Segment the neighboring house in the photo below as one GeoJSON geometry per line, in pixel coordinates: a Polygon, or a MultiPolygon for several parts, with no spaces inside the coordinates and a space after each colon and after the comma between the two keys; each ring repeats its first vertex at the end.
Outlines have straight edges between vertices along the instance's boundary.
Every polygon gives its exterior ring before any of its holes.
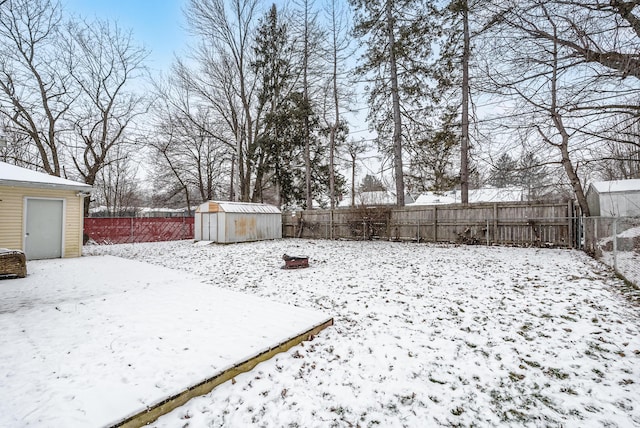
{"type": "MultiPolygon", "coordinates": [[[[369,206],[392,205],[396,205],[397,201],[396,194],[390,191],[368,191],[366,192],[361,192],[356,194],[355,199],[355,206],[369,206]]],[[[346,208],[351,207],[351,196],[349,195],[339,202],[338,208],[346,208]]],[[[413,199],[410,194],[405,194],[405,205],[413,203],[413,199]]]]}
{"type": "Polygon", "coordinates": [[[0,247],[25,251],[28,260],[67,257],[78,257],[82,255],[83,221],[83,199],[92,190],[91,186],[0,162],[0,247]]]}
{"type": "Polygon", "coordinates": [[[188,208],[180,208],[176,209],[166,208],[151,208],[145,207],[140,210],[138,217],[144,217],[153,218],[158,217],[167,218],[186,217],[190,216],[188,208]]]}
{"type": "MultiPolygon", "coordinates": [[[[499,188],[487,187],[488,188],[470,189],[468,192],[468,199],[469,203],[483,203],[506,202],[519,202],[525,200],[525,193],[524,189],[516,187],[499,188]]],[[[426,205],[453,204],[461,202],[461,190],[454,190],[440,193],[426,192],[418,197],[413,205],[426,205]]]]}
{"type": "Polygon", "coordinates": [[[586,196],[591,216],[613,217],[636,216],[640,216],[640,179],[631,179],[629,180],[623,180],[596,182],[591,183],[587,191],[586,196]]]}
{"type": "Polygon", "coordinates": [[[450,191],[448,192],[425,192],[421,194],[417,197],[415,201],[412,205],[431,205],[454,204],[460,201],[456,198],[455,191],[450,191]]]}

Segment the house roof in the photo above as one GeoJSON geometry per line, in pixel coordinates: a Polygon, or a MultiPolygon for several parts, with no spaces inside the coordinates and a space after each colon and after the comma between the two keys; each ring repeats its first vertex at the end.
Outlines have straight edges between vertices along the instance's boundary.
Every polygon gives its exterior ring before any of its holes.
{"type": "Polygon", "coordinates": [[[223,201],[209,201],[200,205],[196,210],[196,212],[215,212],[238,213],[255,213],[278,214],[282,212],[275,206],[266,204],[258,203],[232,202],[223,201]]]}
{"type": "Polygon", "coordinates": [[[16,187],[47,188],[85,191],[89,191],[93,188],[89,185],[31,170],[13,165],[0,161],[0,185],[16,187]]]}
{"type": "MultiPolygon", "coordinates": [[[[523,200],[524,190],[518,187],[494,188],[486,187],[488,188],[470,189],[468,192],[468,199],[470,203],[491,202],[518,202],[523,200]]],[[[437,194],[433,192],[425,192],[418,197],[413,205],[425,205],[452,204],[461,202],[461,190],[454,190],[452,191],[447,191],[442,194],[437,194]]]]}
{"type": "Polygon", "coordinates": [[[633,191],[640,192],[640,179],[630,179],[626,180],[604,181],[598,182],[594,182],[590,184],[590,189],[594,189],[598,193],[628,192],[633,191]]]}

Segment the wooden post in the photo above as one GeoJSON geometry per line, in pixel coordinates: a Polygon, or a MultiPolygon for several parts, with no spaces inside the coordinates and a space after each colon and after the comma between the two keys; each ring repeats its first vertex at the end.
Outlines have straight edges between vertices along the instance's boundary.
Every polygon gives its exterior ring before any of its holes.
{"type": "Polygon", "coordinates": [[[494,203],[493,206],[493,233],[492,235],[493,239],[493,243],[497,243],[498,239],[498,208],[496,203],[494,203]]]}
{"type": "Polygon", "coordinates": [[[569,248],[575,248],[576,246],[574,240],[574,226],[573,205],[573,201],[569,199],[567,208],[568,226],[568,240],[569,248]]]}
{"type": "Polygon", "coordinates": [[[434,242],[438,243],[438,221],[437,210],[437,206],[434,206],[434,242]]]}

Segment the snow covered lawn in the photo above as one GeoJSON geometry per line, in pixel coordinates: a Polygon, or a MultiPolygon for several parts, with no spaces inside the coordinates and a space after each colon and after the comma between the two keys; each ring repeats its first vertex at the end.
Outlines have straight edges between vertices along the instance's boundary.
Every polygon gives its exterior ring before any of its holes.
{"type": "MultiPolygon", "coordinates": [[[[245,244],[200,246],[187,241],[178,242],[85,247],[85,253],[114,254],[204,276],[213,285],[303,307],[312,307],[334,317],[335,324],[312,340],[268,361],[156,421],[156,427],[262,426],[273,427],[377,426],[392,427],[525,425],[532,426],[640,426],[640,309],[621,294],[622,284],[606,267],[578,251],[467,246],[443,246],[382,242],[348,242],[280,240],[245,244]],[[310,269],[280,270],[282,253],[310,256],[310,269]]],[[[185,355],[181,363],[190,364],[191,355],[185,355]]]]}
{"type": "Polygon", "coordinates": [[[96,427],[112,425],[260,353],[308,331],[331,317],[317,311],[293,307],[203,284],[202,277],[145,263],[108,256],[28,262],[28,278],[0,281],[0,427],[40,426],[45,427],[96,427]]]}

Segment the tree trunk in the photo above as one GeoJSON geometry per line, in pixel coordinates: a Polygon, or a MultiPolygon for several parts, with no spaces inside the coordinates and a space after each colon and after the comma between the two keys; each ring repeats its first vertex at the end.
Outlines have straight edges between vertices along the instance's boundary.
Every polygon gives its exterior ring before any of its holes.
{"type": "Polygon", "coordinates": [[[468,5],[467,0],[462,0],[463,28],[463,46],[462,69],[462,92],[461,143],[461,169],[460,174],[461,200],[462,204],[468,204],[469,176],[468,160],[469,140],[469,71],[470,41],[468,17],[468,5]]]}
{"type": "Polygon", "coordinates": [[[397,206],[404,206],[404,183],[402,153],[402,126],[400,106],[398,77],[395,51],[394,20],[392,10],[392,0],[387,0],[386,5],[386,15],[387,33],[389,45],[389,60],[391,84],[393,119],[394,123],[393,138],[394,160],[394,167],[396,190],[397,206]]]}
{"type": "Polygon", "coordinates": [[[305,146],[304,150],[305,164],[305,185],[306,209],[312,209],[311,174],[310,145],[309,112],[310,114],[308,71],[309,47],[309,30],[308,3],[306,0],[304,5],[305,11],[304,23],[303,70],[303,76],[304,106],[306,110],[304,121],[304,132],[305,146]]]}

